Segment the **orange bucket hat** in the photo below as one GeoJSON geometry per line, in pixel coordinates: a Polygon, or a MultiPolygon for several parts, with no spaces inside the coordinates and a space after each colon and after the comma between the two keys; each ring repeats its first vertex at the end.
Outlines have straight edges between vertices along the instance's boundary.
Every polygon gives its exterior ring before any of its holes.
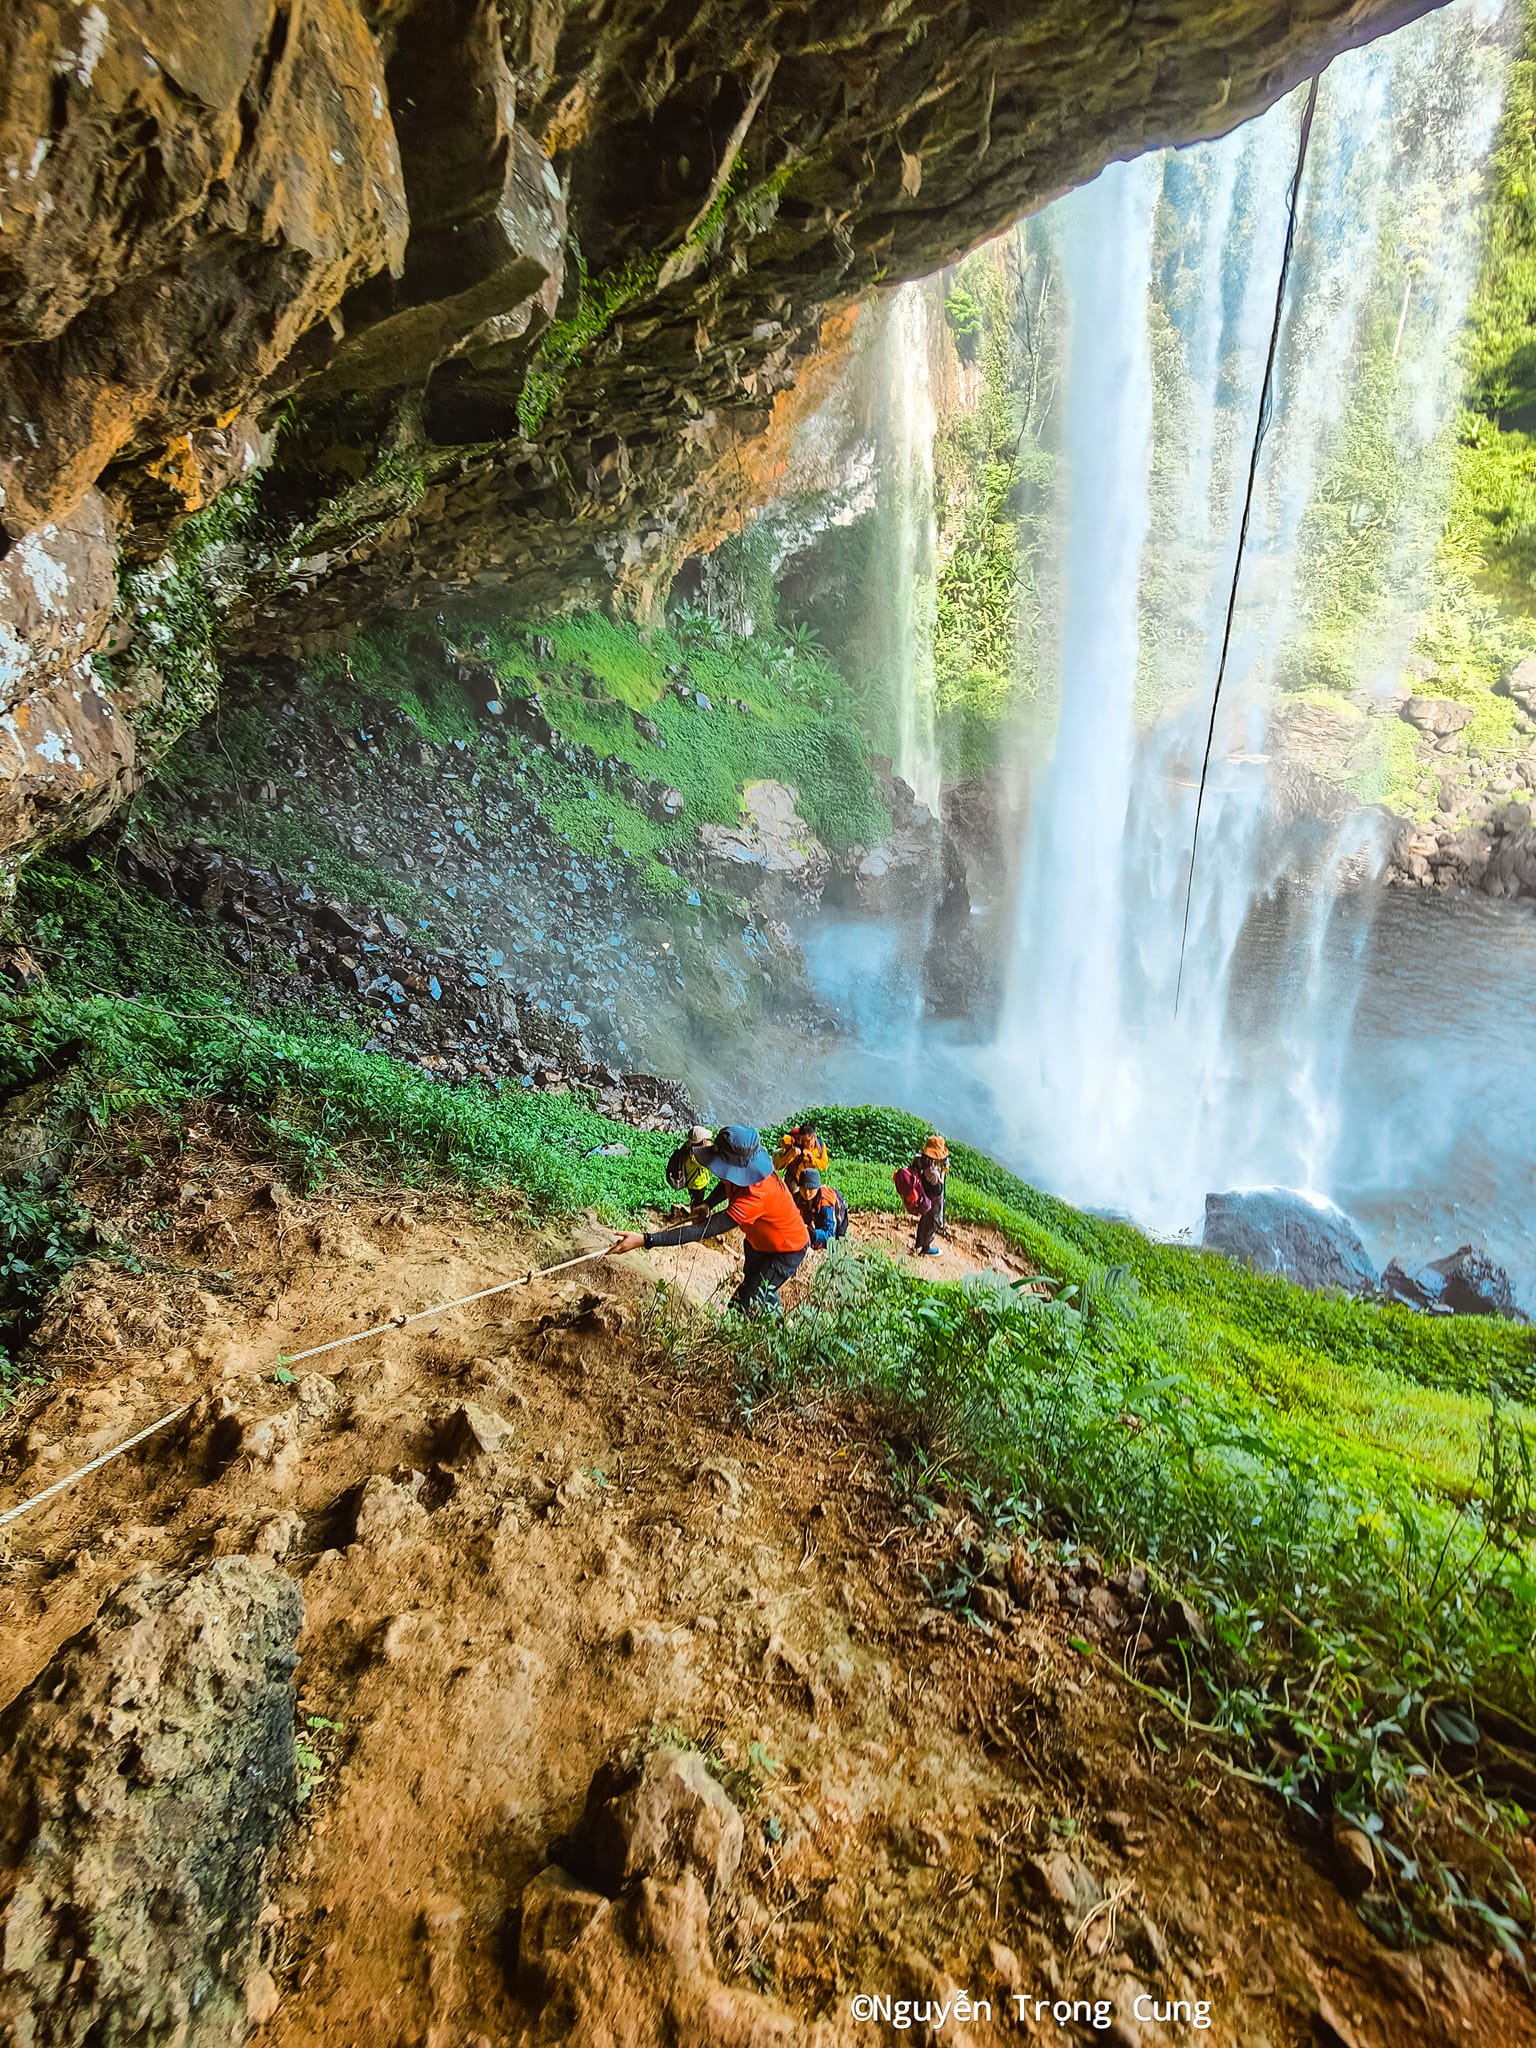
{"type": "Polygon", "coordinates": [[[923,1147],[923,1155],[935,1159],[948,1159],[948,1150],[946,1142],[940,1134],[932,1134],[926,1141],[923,1147]]]}

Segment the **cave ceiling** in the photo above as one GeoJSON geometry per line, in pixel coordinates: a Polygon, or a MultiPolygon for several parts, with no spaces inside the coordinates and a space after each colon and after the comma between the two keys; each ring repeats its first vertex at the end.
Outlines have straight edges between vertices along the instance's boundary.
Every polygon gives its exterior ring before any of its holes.
{"type": "Polygon", "coordinates": [[[851,329],[847,309],[880,288],[932,272],[1119,157],[1220,133],[1270,104],[1329,56],[1425,11],[1402,0],[1164,0],[1164,4],[732,0],[529,0],[7,0],[0,12],[0,525],[0,652],[13,842],[107,809],[134,777],[133,705],[80,665],[116,631],[111,577],[160,558],[185,521],[245,481],[268,552],[230,597],[227,639],[248,652],[337,645],[372,615],[474,590],[528,613],[599,601],[653,614],[681,560],[718,530],[723,503],[762,486],[762,451],[851,329]],[[80,691],[100,699],[92,734],[81,724],[80,691]],[[81,759],[75,788],[57,746],[81,759]]]}

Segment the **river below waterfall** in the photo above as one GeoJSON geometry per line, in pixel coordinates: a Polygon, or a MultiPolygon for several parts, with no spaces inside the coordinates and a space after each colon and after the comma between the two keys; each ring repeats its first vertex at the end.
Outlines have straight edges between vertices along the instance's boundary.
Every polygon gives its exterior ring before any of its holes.
{"type": "MultiPolygon", "coordinates": [[[[828,921],[801,935],[817,991],[844,1022],[846,1036],[820,1044],[770,1114],[812,1099],[885,1102],[906,1108],[999,1157],[1022,1175],[1079,1204],[1117,1210],[1158,1234],[1201,1233],[1204,1192],[1272,1181],[1313,1187],[1351,1212],[1376,1260],[1437,1258],[1470,1240],[1509,1269],[1521,1300],[1536,1308],[1536,1065],[1530,1053],[1536,1007],[1536,918],[1526,906],[1369,888],[1336,899],[1311,957],[1315,1033],[1303,1058],[1287,1039],[1287,1019],[1295,1014],[1296,908],[1273,896],[1254,903],[1233,963],[1221,1073],[1207,1077],[1216,1110],[1192,1123],[1181,1156],[1162,1131],[1155,1145],[1118,1153],[1111,1185],[1095,1186],[1048,1156],[1055,1136],[1031,1130],[1005,1054],[957,1024],[925,1021],[920,991],[923,924],[828,921]]],[[[1095,1153],[1094,1135],[1084,1129],[1083,1156],[1095,1153]]]]}

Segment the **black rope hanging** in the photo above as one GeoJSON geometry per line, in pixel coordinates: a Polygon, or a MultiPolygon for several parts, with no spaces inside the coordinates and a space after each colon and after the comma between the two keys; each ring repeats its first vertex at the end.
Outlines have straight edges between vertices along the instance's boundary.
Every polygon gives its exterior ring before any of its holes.
{"type": "Polygon", "coordinates": [[[1312,76],[1300,127],[1295,169],[1289,192],[1287,226],[1242,515],[1238,537],[1216,681],[1198,791],[1182,929],[1175,1003],[1175,1016],[1179,1008],[1188,935],[1199,832],[1222,685],[1225,678],[1243,558],[1247,539],[1260,457],[1273,413],[1273,381],[1286,292],[1295,244],[1300,190],[1322,73],[1312,76]]]}

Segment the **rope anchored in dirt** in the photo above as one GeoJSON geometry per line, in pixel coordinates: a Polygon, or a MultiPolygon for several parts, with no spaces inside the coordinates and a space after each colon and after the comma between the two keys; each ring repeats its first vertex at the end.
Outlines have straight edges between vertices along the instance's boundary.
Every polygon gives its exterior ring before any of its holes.
{"type": "MultiPolygon", "coordinates": [[[[293,1354],[281,1355],[275,1363],[282,1368],[376,1336],[534,1282],[607,1256],[606,1247],[542,1269],[532,1269],[519,1277],[421,1311],[398,1315],[379,1325],[293,1354]]],[[[81,1468],[0,1515],[0,1528],[112,1461],[189,1412],[196,1402],[190,1400],[81,1468]]]]}

